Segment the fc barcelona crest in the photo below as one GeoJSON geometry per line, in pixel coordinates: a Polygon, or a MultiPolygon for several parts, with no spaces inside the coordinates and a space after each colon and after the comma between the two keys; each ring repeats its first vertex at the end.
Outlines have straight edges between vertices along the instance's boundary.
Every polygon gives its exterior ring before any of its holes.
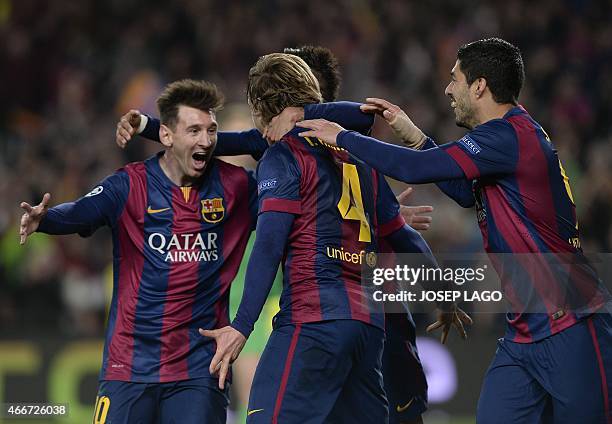
{"type": "Polygon", "coordinates": [[[224,214],[225,210],[223,204],[223,198],[214,198],[210,199],[201,200],[202,207],[201,211],[203,220],[209,223],[218,223],[224,218],[224,214]]]}

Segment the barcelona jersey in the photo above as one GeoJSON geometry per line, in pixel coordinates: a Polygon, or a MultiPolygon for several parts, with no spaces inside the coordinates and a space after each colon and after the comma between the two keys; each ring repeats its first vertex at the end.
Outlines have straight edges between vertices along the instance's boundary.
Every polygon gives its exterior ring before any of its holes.
{"type": "MultiPolygon", "coordinates": [[[[228,302],[230,285],[238,270],[247,242],[256,220],[256,183],[254,177],[242,168],[214,159],[209,164],[199,184],[192,187],[178,187],[164,174],[159,163],[161,153],[143,162],[129,164],[104,180],[90,193],[74,203],[87,222],[78,232],[86,236],[105,224],[112,230],[114,286],[107,328],[100,379],[151,383],[210,377],[208,368],[215,351],[214,340],[199,335],[198,328],[213,329],[229,325],[228,302]]],[[[58,213],[53,208],[48,211],[51,216],[58,213]]]]}
{"type": "Polygon", "coordinates": [[[357,320],[383,328],[384,320],[380,304],[374,304],[366,286],[362,281],[362,267],[374,267],[377,259],[377,238],[393,233],[405,224],[399,212],[399,204],[383,177],[370,167],[339,148],[326,145],[317,139],[300,137],[296,134],[302,129],[294,129],[266,151],[258,166],[257,174],[259,198],[259,213],[273,211],[295,214],[295,219],[285,248],[283,289],[280,301],[280,311],[275,318],[275,326],[342,319],[357,320]]]}
{"type": "Polygon", "coordinates": [[[501,278],[502,287],[511,306],[506,337],[515,342],[532,342],[564,330],[597,310],[609,299],[609,295],[581,250],[574,200],[567,176],[546,132],[520,105],[509,111],[502,119],[494,119],[476,127],[460,140],[441,146],[461,168],[468,180],[472,180],[478,221],[486,249],[501,278]]]}

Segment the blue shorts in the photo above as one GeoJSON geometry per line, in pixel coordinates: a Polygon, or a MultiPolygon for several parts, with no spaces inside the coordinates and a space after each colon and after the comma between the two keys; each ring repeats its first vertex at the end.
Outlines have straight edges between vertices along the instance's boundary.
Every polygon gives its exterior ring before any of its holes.
{"type": "Polygon", "coordinates": [[[612,416],[610,412],[612,388],[612,315],[605,313],[596,313],[563,331],[538,342],[521,344],[500,339],[495,357],[485,377],[477,409],[477,424],[529,424],[546,423],[612,424],[612,416]]]}
{"type": "Polygon", "coordinates": [[[385,328],[386,336],[382,363],[384,385],[389,403],[389,424],[395,424],[413,421],[421,415],[427,408],[427,383],[425,375],[416,346],[416,336],[414,323],[408,314],[387,314],[385,318],[385,328]]]}
{"type": "Polygon", "coordinates": [[[105,380],[100,382],[96,403],[93,424],[149,424],[153,423],[168,424],[194,424],[199,423],[224,424],[226,420],[226,414],[228,403],[228,387],[222,392],[217,386],[217,380],[209,378],[200,378],[175,382],[161,383],[139,383],[105,380]]]}
{"type": "Polygon", "coordinates": [[[283,325],[273,330],[257,367],[251,389],[247,414],[247,423],[317,424],[322,423],[352,423],[375,424],[386,423],[388,418],[387,402],[382,384],[381,361],[384,338],[384,330],[356,320],[334,320],[314,323],[283,325]]]}

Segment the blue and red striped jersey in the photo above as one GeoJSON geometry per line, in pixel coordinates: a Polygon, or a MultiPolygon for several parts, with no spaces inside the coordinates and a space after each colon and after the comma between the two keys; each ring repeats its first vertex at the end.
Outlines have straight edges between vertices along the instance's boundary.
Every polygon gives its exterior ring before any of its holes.
{"type": "Polygon", "coordinates": [[[285,248],[283,289],[280,301],[280,311],[275,318],[275,325],[312,322],[339,319],[355,319],[383,328],[382,305],[373,302],[362,282],[362,265],[374,266],[377,255],[377,238],[386,236],[403,227],[404,221],[399,212],[399,204],[385,180],[377,172],[342,149],[326,145],[316,139],[298,137],[297,133],[304,130],[298,129],[293,130],[266,151],[257,171],[259,202],[259,213],[274,211],[295,214],[295,219],[285,248]]]}
{"type": "MultiPolygon", "coordinates": [[[[237,272],[251,232],[255,228],[257,206],[255,178],[242,168],[214,159],[209,164],[199,186],[179,187],[166,176],[159,165],[160,154],[145,161],[129,164],[106,179],[89,194],[73,204],[85,221],[78,232],[86,236],[104,224],[112,229],[114,285],[106,335],[100,379],[139,382],[165,382],[210,376],[208,367],[215,351],[214,340],[200,336],[197,328],[212,329],[229,325],[229,287],[237,272]]],[[[49,212],[50,220],[60,212],[52,208],[49,212]]]]}
{"type": "Polygon", "coordinates": [[[509,111],[502,119],[494,119],[476,127],[460,140],[441,146],[461,168],[468,180],[472,180],[478,222],[483,236],[485,249],[489,254],[500,276],[505,294],[511,305],[506,337],[517,342],[529,342],[538,340],[563,330],[601,307],[606,300],[606,293],[596,273],[584,257],[580,245],[574,200],[566,174],[548,135],[523,107],[517,106],[509,111]]]}

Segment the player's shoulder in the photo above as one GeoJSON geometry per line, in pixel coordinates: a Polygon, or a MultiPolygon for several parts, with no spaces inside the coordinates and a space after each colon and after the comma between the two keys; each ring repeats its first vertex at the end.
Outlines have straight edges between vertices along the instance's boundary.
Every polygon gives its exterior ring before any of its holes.
{"type": "Polygon", "coordinates": [[[492,119],[474,128],[470,133],[481,132],[485,131],[499,133],[497,134],[514,133],[513,127],[510,121],[506,117],[500,118],[492,119]]]}
{"type": "Polygon", "coordinates": [[[459,142],[465,145],[470,151],[479,150],[482,143],[486,146],[514,145],[517,141],[517,134],[512,124],[505,117],[490,120],[476,127],[465,135],[459,142]]]}
{"type": "Polygon", "coordinates": [[[210,160],[210,165],[217,167],[221,171],[225,173],[238,174],[244,174],[248,172],[244,167],[230,163],[215,157],[210,160]]]}
{"type": "Polygon", "coordinates": [[[297,142],[294,137],[285,136],[280,140],[271,145],[265,152],[261,160],[263,161],[265,160],[270,161],[289,160],[295,157],[296,145],[297,142]]]}
{"type": "Polygon", "coordinates": [[[212,158],[212,159],[209,165],[217,170],[212,172],[208,175],[213,175],[213,178],[219,178],[227,189],[231,186],[241,188],[246,182],[254,186],[255,179],[252,172],[241,166],[230,163],[217,158],[212,158]]]}

